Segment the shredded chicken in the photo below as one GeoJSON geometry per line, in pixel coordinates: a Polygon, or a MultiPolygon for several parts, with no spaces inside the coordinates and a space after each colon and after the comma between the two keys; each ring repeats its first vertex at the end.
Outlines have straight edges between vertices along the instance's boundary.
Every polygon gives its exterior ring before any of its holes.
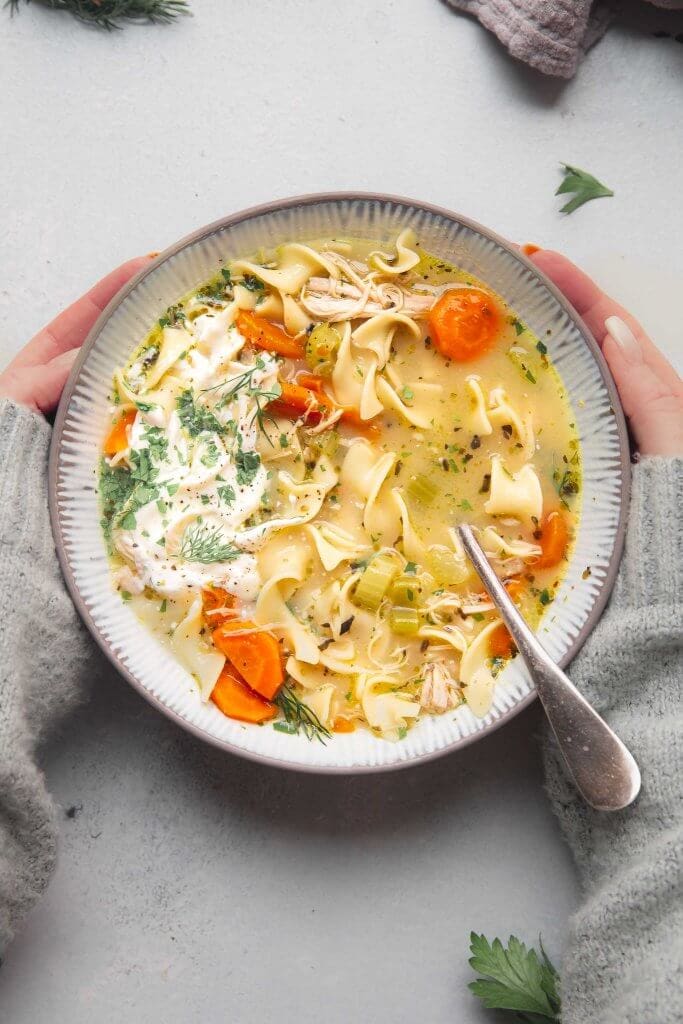
{"type": "Polygon", "coordinates": [[[419,294],[402,288],[393,282],[377,283],[371,273],[364,279],[353,273],[354,283],[329,278],[315,277],[310,279],[301,294],[301,304],[310,315],[320,320],[335,321],[359,318],[368,318],[388,310],[398,311],[415,318],[425,317],[435,302],[435,296],[431,294],[419,294]]]}
{"type": "Polygon", "coordinates": [[[430,663],[424,667],[424,678],[420,698],[420,706],[429,713],[442,713],[459,705],[463,699],[459,686],[444,666],[439,663],[430,663]]]}

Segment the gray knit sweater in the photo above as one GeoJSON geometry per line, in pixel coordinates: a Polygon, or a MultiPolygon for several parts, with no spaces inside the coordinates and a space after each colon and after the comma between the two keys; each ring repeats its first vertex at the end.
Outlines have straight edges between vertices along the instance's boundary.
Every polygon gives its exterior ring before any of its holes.
{"type": "MultiPolygon", "coordinates": [[[[549,741],[545,747],[548,788],[555,810],[574,853],[586,894],[571,923],[571,935],[562,970],[565,1024],[678,1024],[683,1018],[683,863],[683,725],[678,692],[681,679],[681,552],[683,493],[683,460],[646,459],[634,468],[632,508],[625,556],[610,606],[572,666],[572,678],[606,716],[634,752],[643,773],[643,790],[635,806],[614,816],[590,812],[577,798],[549,741]]],[[[0,915],[0,951],[47,884],[55,864],[57,829],[54,808],[35,760],[38,742],[80,698],[93,668],[92,646],[64,589],[53,548],[47,509],[47,457],[50,429],[41,418],[6,401],[0,403],[0,915]]]]}

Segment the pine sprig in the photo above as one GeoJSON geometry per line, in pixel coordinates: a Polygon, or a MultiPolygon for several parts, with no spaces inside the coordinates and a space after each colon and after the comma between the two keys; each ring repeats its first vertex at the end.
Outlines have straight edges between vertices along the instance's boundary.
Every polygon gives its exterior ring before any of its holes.
{"type": "Polygon", "coordinates": [[[563,163],[564,171],[564,179],[556,191],[556,195],[574,193],[574,198],[561,207],[560,212],[570,214],[590,200],[603,197],[613,197],[615,193],[590,174],[576,167],[563,163]]]}
{"type": "Polygon", "coordinates": [[[470,990],[481,999],[486,1008],[516,1011],[518,1019],[530,1024],[545,1024],[549,1021],[559,1023],[561,1004],[558,988],[559,976],[540,943],[541,953],[540,957],[533,948],[529,949],[514,936],[510,936],[506,949],[497,937],[491,944],[484,936],[472,932],[470,938],[470,950],[473,955],[469,961],[473,969],[484,976],[469,984],[470,990]]]}
{"type": "MultiPolygon", "coordinates": [[[[70,13],[80,21],[107,30],[121,28],[123,21],[161,23],[169,23],[179,16],[190,13],[189,4],[186,0],[32,0],[42,6],[70,13]]],[[[6,0],[6,4],[10,7],[12,14],[19,10],[21,0],[6,0]]],[[[25,0],[27,4],[33,1],[25,0]]]]}

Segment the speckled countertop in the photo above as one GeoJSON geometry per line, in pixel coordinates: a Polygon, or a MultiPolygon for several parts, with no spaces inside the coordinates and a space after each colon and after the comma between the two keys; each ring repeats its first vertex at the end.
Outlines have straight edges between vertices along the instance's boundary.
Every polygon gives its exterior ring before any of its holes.
{"type": "MultiPolygon", "coordinates": [[[[301,0],[194,0],[195,17],[166,28],[132,28],[109,36],[84,29],[65,17],[30,6],[11,22],[1,10],[3,188],[0,197],[0,307],[3,362],[42,324],[114,264],[136,253],[159,249],[202,223],[271,197],[338,188],[382,189],[457,209],[513,239],[563,248],[635,310],[679,366],[683,361],[680,319],[672,316],[683,276],[683,210],[679,194],[683,45],[617,28],[591,53],[572,84],[548,82],[509,61],[484,31],[435,0],[354,0],[334,5],[301,0]],[[559,159],[588,168],[618,193],[563,219],[554,198],[559,159]]],[[[89,703],[44,753],[48,783],[62,807],[62,856],[52,887],[10,949],[0,972],[1,1017],[12,1024],[157,1022],[343,1024],[353,1020],[475,1024],[496,1018],[480,1010],[466,989],[469,930],[535,939],[540,931],[552,956],[561,957],[567,923],[578,896],[572,865],[544,797],[537,750],[538,710],[533,707],[489,739],[441,762],[387,776],[319,779],[260,768],[204,747],[159,716],[106,668],[89,703]]]]}

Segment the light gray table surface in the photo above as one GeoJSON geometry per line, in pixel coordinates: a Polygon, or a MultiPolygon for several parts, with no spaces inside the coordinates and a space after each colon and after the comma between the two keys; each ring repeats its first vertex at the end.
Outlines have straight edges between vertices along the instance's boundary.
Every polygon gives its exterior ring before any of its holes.
{"type": "MultiPolygon", "coordinates": [[[[510,61],[478,26],[455,15],[438,0],[348,0],[344,4],[296,0],[194,0],[195,17],[166,28],[131,28],[109,35],[86,30],[66,17],[30,6],[11,22],[0,9],[2,189],[0,195],[0,341],[4,363],[35,330],[113,265],[134,254],[163,247],[204,222],[270,198],[334,188],[381,190],[422,198],[463,212],[513,239],[562,249],[589,269],[640,316],[670,357],[681,363],[680,286],[683,273],[681,167],[681,45],[619,27],[594,49],[571,84],[549,82],[510,61]],[[559,159],[587,168],[615,189],[616,198],[590,204],[568,219],[558,214],[559,159]]],[[[498,1019],[479,1008],[466,989],[469,930],[535,940],[540,931],[552,956],[559,961],[579,894],[571,860],[543,794],[537,739],[541,717],[533,707],[486,741],[431,765],[383,776],[322,779],[258,767],[205,747],[162,718],[110,671],[104,670],[89,702],[42,755],[48,783],[61,807],[61,857],[54,882],[8,952],[0,974],[0,1018],[13,1024],[155,1022],[344,1024],[357,1020],[448,1024],[498,1019]]]]}

